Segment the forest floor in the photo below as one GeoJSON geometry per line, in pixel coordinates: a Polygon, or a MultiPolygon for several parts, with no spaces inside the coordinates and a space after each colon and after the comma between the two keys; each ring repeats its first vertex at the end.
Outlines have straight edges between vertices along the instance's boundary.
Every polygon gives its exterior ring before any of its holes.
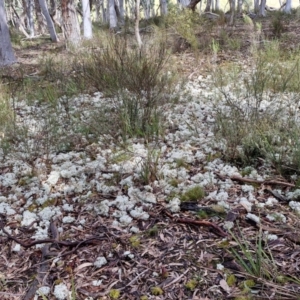
{"type": "MultiPolygon", "coordinates": [[[[263,164],[247,170],[234,163],[222,161],[222,145],[214,133],[217,112],[214,97],[216,93],[211,74],[211,65],[219,66],[234,61],[248,61],[250,42],[248,27],[239,23],[234,27],[220,26],[200,38],[200,43],[209,45],[214,38],[221,45],[217,55],[212,55],[210,45],[196,58],[194,52],[188,50],[186,42],[179,38],[175,48],[182,52],[174,54],[179,71],[188,80],[176,106],[165,106],[168,128],[164,136],[156,142],[146,143],[142,138],[131,138],[126,149],[110,140],[101,139],[89,145],[82,137],[78,139],[75,148],[67,152],[52,152],[42,156],[37,156],[29,163],[27,159],[40,144],[36,141],[28,141],[26,155],[15,153],[1,160],[0,168],[0,299],[170,299],[300,299],[300,205],[296,178],[292,181],[279,176],[272,166],[263,164]]],[[[70,54],[63,42],[56,44],[24,40],[23,45],[14,47],[19,63],[2,72],[3,82],[26,80],[43,75],[45,64],[40,63],[48,56],[60,56],[67,59],[70,54]]],[[[271,39],[280,34],[281,46],[290,51],[298,49],[300,42],[300,25],[287,19],[281,22],[271,19],[262,22],[263,36],[271,39]]],[[[61,127],[70,116],[85,116],[86,109],[93,110],[106,101],[99,92],[70,98],[70,111],[57,116],[61,127]]],[[[44,118],[43,106],[21,100],[15,104],[17,118],[36,124],[44,118]]]]}

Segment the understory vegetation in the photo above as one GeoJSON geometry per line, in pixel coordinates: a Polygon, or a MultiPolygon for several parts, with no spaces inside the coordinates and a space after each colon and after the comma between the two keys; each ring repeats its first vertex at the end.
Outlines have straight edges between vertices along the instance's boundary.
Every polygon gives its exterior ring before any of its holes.
{"type": "MultiPolygon", "coordinates": [[[[290,19],[275,13],[267,20],[253,21],[245,16],[238,19],[237,27],[227,27],[226,17],[222,12],[215,21],[186,10],[179,12],[171,7],[169,14],[164,18],[141,22],[141,27],[150,30],[142,34],[143,46],[139,49],[133,36],[126,31],[116,34],[102,31],[92,40],[83,42],[78,49],[50,49],[34,67],[20,64],[1,71],[0,110],[0,156],[2,165],[10,157],[32,167],[32,174],[17,184],[26,185],[39,171],[35,169],[36,160],[44,160],[48,174],[51,170],[51,161],[55,154],[86,151],[90,163],[101,156],[94,150],[100,142],[107,145],[111,166],[131,160],[138,166],[138,175],[115,168],[105,179],[105,184],[112,189],[105,193],[91,193],[93,200],[120,196],[121,192],[130,196],[130,180],[144,192],[156,192],[165,203],[156,205],[161,214],[165,205],[179,215],[179,206],[193,207],[207,197],[207,202],[211,205],[216,182],[215,178],[209,178],[203,187],[195,176],[204,176],[214,163],[228,163],[246,177],[255,169],[267,179],[279,178],[286,188],[283,193],[296,190],[300,183],[300,64],[300,37],[288,31],[289,23],[299,21],[299,11],[294,11],[290,19]],[[184,116],[184,109],[191,104],[192,98],[196,109],[205,111],[206,102],[212,105],[211,115],[202,119],[191,114],[190,123],[186,124],[180,119],[171,119],[167,113],[177,109],[176,105],[181,104],[178,114],[184,116]],[[176,145],[181,151],[188,145],[192,149],[187,156],[169,156],[168,149],[162,154],[162,149],[176,145]],[[204,160],[199,153],[198,137],[202,134],[210,141],[204,160]],[[142,158],[136,159],[132,142],[143,144],[147,152],[142,158]],[[192,93],[188,84],[194,80],[205,86],[206,93],[192,93]],[[207,121],[213,128],[213,135],[201,133],[201,123],[207,121]],[[174,137],[172,141],[166,139],[183,126],[191,131],[174,137]],[[160,162],[164,154],[168,169],[165,173],[160,162]],[[167,192],[158,184],[161,179],[165,185],[167,192]],[[186,173],[193,179],[186,180],[186,173]],[[198,160],[190,159],[198,154],[198,160]],[[121,188],[116,193],[115,186],[121,188]]],[[[189,268],[181,264],[172,282],[190,269],[183,286],[185,299],[191,299],[198,290],[207,290],[212,299],[225,299],[223,292],[233,299],[300,299],[296,289],[300,284],[299,267],[287,269],[283,255],[274,256],[276,245],[269,245],[270,221],[267,229],[260,224],[268,219],[263,206],[257,206],[255,211],[259,216],[257,221],[251,214],[247,204],[243,205],[244,210],[236,209],[237,203],[232,204],[233,209],[224,217],[229,209],[223,202],[222,209],[211,212],[207,206],[202,205],[196,221],[205,226],[204,218],[226,223],[227,235],[218,241],[209,241],[211,248],[201,241],[193,223],[185,216],[171,219],[184,224],[177,233],[188,225],[192,227],[190,240],[183,242],[184,257],[190,264],[189,268]],[[208,261],[206,270],[217,270],[215,277],[208,280],[202,266],[189,248],[192,243],[199,250],[198,256],[208,261]],[[253,226],[251,230],[232,223],[243,212],[245,216],[243,226],[253,226]],[[218,276],[222,278],[220,291],[214,292],[214,282],[218,276]]],[[[162,240],[162,254],[173,238],[171,233],[159,234],[170,229],[165,220],[169,215],[144,226],[145,232],[138,232],[125,243],[113,244],[116,254],[123,246],[136,254],[146,243],[152,243],[158,235],[162,240]]],[[[219,173],[220,178],[224,177],[224,184],[217,192],[226,194],[226,198],[241,196],[248,191],[235,187],[227,193],[226,186],[229,176],[219,173]]],[[[258,180],[246,186],[260,196],[270,187],[258,180]]],[[[147,295],[139,298],[145,299],[166,294],[164,287],[152,284],[147,295]]],[[[121,299],[124,290],[107,285],[108,290],[105,295],[111,299],[121,299]]],[[[152,277],[166,280],[170,273],[160,264],[158,274],[152,277]]],[[[72,299],[77,299],[72,270],[64,273],[72,278],[72,299]]],[[[295,231],[299,230],[299,209],[294,213],[295,231]]],[[[143,259],[151,260],[159,255],[154,251],[143,259]]],[[[128,256],[123,265],[127,265],[135,260],[128,256]]],[[[99,205],[99,211],[104,208],[109,212],[111,207],[99,205]]],[[[0,291],[8,289],[0,280],[0,291]]],[[[176,264],[171,257],[167,259],[169,265],[176,264]]],[[[294,241],[294,247],[298,249],[299,241],[294,241]]],[[[213,226],[209,234],[217,232],[213,226]]],[[[86,171],[86,177],[93,176],[86,171]]],[[[139,282],[139,275],[134,280],[139,282]]]]}

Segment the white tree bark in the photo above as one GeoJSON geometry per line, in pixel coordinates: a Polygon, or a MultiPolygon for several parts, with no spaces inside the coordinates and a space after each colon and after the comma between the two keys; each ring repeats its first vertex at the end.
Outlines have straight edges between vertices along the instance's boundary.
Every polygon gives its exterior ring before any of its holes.
{"type": "Polygon", "coordinates": [[[289,13],[290,15],[291,11],[291,6],[292,2],[291,4],[292,1],[290,0],[286,0],[286,2],[284,10],[285,13],[289,13]]]}
{"type": "Polygon", "coordinates": [[[124,4],[124,0],[119,0],[120,17],[121,26],[122,25],[126,24],[125,23],[125,15],[124,4]]]}
{"type": "Polygon", "coordinates": [[[143,8],[144,14],[145,19],[148,20],[150,18],[151,10],[151,5],[150,0],[143,0],[141,3],[143,8]]]}
{"type": "Polygon", "coordinates": [[[160,0],[160,10],[161,16],[166,15],[168,11],[167,4],[167,0],[160,0]]]}
{"type": "Polygon", "coordinates": [[[50,34],[51,40],[54,42],[58,42],[58,38],[56,32],[55,27],[53,23],[52,19],[49,13],[47,5],[45,0],[39,0],[39,5],[40,3],[41,10],[46,20],[48,29],[50,34]]]}
{"type": "Polygon", "coordinates": [[[29,33],[30,37],[34,37],[35,34],[34,29],[33,11],[34,5],[34,1],[32,0],[27,0],[27,13],[28,25],[29,33]]]}
{"type": "Polygon", "coordinates": [[[139,28],[140,12],[140,0],[136,0],[136,12],[135,29],[135,33],[139,49],[140,48],[141,48],[143,43],[142,42],[140,35],[139,28]]]}
{"type": "Polygon", "coordinates": [[[79,43],[81,38],[80,33],[80,29],[76,11],[74,4],[74,0],[62,0],[61,3],[63,22],[64,35],[67,41],[75,45],[79,43]]]}
{"type": "Polygon", "coordinates": [[[237,11],[240,15],[242,12],[243,0],[238,0],[238,4],[237,11]]]}
{"type": "Polygon", "coordinates": [[[110,29],[113,29],[117,27],[117,18],[115,8],[114,6],[115,4],[114,0],[110,0],[108,1],[109,5],[109,23],[110,29]]]}
{"type": "MultiPolygon", "coordinates": [[[[215,9],[216,11],[220,11],[220,0],[216,0],[215,3],[215,9]]],[[[203,1],[199,2],[202,3],[202,2],[203,1]]]]}
{"type": "Polygon", "coordinates": [[[234,2],[237,0],[229,0],[230,8],[230,16],[229,25],[233,25],[234,23],[235,7],[236,3],[234,2]]]}
{"type": "Polygon", "coordinates": [[[82,0],[82,4],[83,20],[83,32],[84,38],[88,39],[92,38],[92,25],[90,11],[90,7],[89,0],[82,0]]]}
{"type": "Polygon", "coordinates": [[[187,7],[189,5],[190,1],[191,0],[181,0],[179,1],[180,3],[183,7],[187,7]]]}
{"type": "Polygon", "coordinates": [[[259,16],[263,16],[264,18],[266,15],[266,10],[265,8],[266,4],[266,0],[261,0],[259,11],[259,16]]]}
{"type": "Polygon", "coordinates": [[[260,5],[259,0],[254,0],[254,12],[257,13],[259,12],[259,9],[260,5]]]}
{"type": "MultiPolygon", "coordinates": [[[[207,0],[206,6],[204,11],[207,12],[211,11],[211,1],[213,0],[207,0]]],[[[228,0],[230,1],[232,0],[228,0]]]]}
{"type": "Polygon", "coordinates": [[[7,20],[6,15],[4,4],[4,0],[0,0],[0,67],[1,67],[15,63],[16,61],[12,47],[10,38],[9,31],[7,24],[7,20]]]}

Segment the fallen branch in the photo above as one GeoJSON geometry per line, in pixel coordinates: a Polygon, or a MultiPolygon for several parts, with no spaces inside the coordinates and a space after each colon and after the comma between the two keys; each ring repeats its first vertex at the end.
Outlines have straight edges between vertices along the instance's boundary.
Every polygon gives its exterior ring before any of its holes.
{"type": "Polygon", "coordinates": [[[76,241],[72,242],[68,241],[61,241],[54,239],[45,239],[37,240],[30,242],[25,242],[13,236],[7,232],[4,228],[5,227],[0,228],[7,237],[12,240],[19,244],[25,248],[29,248],[35,245],[42,244],[47,244],[47,243],[65,246],[70,247],[76,247],[76,250],[80,245],[87,244],[94,244],[96,240],[97,241],[105,239],[103,238],[105,237],[92,236],[92,237],[82,241],[76,241]]]}
{"type": "MultiPolygon", "coordinates": [[[[239,181],[245,183],[249,183],[263,185],[261,184],[270,185],[280,185],[288,187],[295,187],[295,184],[294,184],[287,182],[275,180],[264,180],[264,181],[248,178],[246,178],[234,175],[235,176],[228,176],[231,180],[239,181]]],[[[215,174],[222,179],[226,179],[228,177],[226,176],[224,176],[218,173],[215,174]]]]}
{"type": "MultiPolygon", "coordinates": [[[[47,244],[42,247],[42,256],[40,265],[37,271],[37,275],[23,299],[24,300],[29,300],[33,298],[36,294],[39,285],[44,285],[44,282],[46,278],[46,275],[49,269],[49,263],[47,260],[47,256],[49,255],[49,251],[50,245],[47,244]]],[[[52,235],[54,239],[58,239],[58,233],[57,229],[56,224],[55,222],[51,222],[50,225],[50,230],[52,235]]]]}
{"type": "Polygon", "coordinates": [[[204,226],[213,228],[215,234],[221,237],[226,237],[227,235],[227,233],[222,230],[219,226],[211,222],[207,221],[197,221],[192,219],[182,218],[174,218],[168,211],[164,210],[164,212],[165,214],[176,222],[179,223],[187,224],[191,224],[200,226],[204,226]]]}

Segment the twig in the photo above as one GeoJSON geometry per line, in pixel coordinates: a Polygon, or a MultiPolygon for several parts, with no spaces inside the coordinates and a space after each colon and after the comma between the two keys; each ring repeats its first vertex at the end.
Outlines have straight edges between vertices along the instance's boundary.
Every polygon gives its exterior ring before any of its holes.
{"type": "Polygon", "coordinates": [[[45,239],[37,240],[30,242],[25,242],[9,234],[4,228],[5,227],[0,228],[6,235],[9,239],[11,239],[25,248],[29,248],[35,245],[42,244],[53,243],[59,245],[70,247],[76,247],[75,251],[80,245],[85,244],[93,244],[95,240],[102,240],[105,238],[101,237],[93,236],[92,237],[82,241],[76,241],[72,242],[66,241],[61,241],[54,239],[45,239]]]}
{"type": "Polygon", "coordinates": [[[228,236],[227,235],[227,233],[222,230],[219,226],[211,222],[207,221],[197,221],[192,219],[180,218],[174,218],[168,211],[164,210],[164,212],[165,214],[176,222],[180,223],[197,225],[202,226],[211,227],[214,229],[214,233],[219,236],[224,237],[228,236]]]}
{"type": "MultiPolygon", "coordinates": [[[[262,184],[276,185],[280,185],[288,187],[295,187],[295,184],[290,183],[282,181],[274,180],[266,180],[262,181],[249,178],[246,178],[234,175],[235,176],[228,176],[231,180],[234,180],[246,183],[252,183],[261,185],[262,184]]],[[[225,179],[227,176],[224,176],[218,173],[216,173],[220,178],[225,179]]]]}
{"type": "Polygon", "coordinates": [[[189,267],[185,272],[170,282],[165,285],[163,285],[163,288],[165,288],[177,282],[187,273],[188,273],[189,269],[189,267]]]}

